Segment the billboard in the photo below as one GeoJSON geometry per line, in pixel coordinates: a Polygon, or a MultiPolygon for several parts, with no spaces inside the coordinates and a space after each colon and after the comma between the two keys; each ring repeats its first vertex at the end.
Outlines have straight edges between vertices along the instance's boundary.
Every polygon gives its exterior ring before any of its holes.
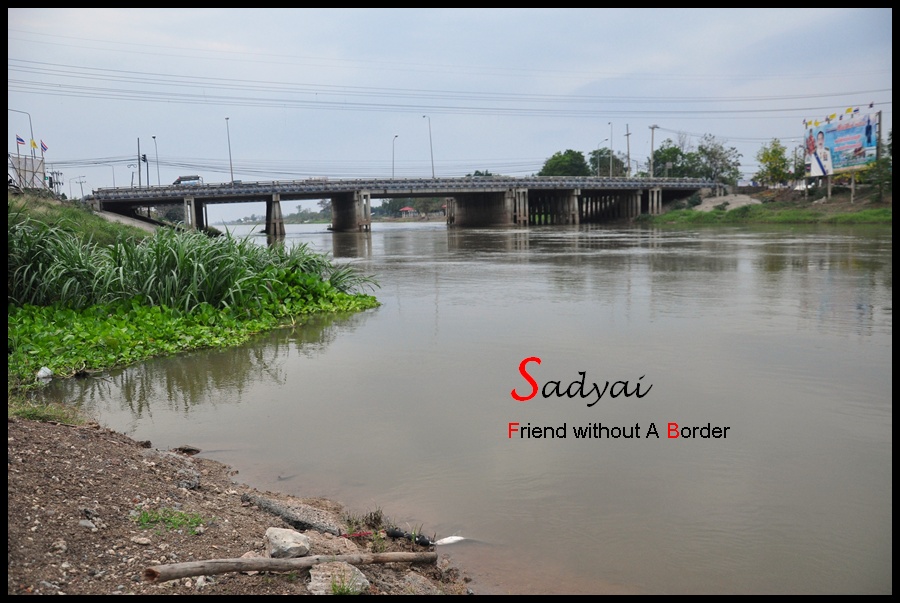
{"type": "Polygon", "coordinates": [[[832,114],[822,121],[812,121],[804,120],[806,160],[806,174],[811,177],[831,175],[863,169],[877,159],[878,134],[878,113],[860,113],[859,109],[847,109],[843,115],[832,114]]]}
{"type": "Polygon", "coordinates": [[[8,177],[9,181],[22,188],[48,188],[47,184],[43,157],[38,158],[26,156],[8,154],[8,177]]]}

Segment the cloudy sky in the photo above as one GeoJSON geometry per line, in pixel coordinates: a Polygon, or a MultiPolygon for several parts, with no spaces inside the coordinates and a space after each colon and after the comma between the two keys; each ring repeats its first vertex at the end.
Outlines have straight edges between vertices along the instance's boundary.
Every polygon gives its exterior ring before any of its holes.
{"type": "MultiPolygon", "coordinates": [[[[151,184],[170,183],[181,174],[200,174],[208,182],[249,181],[311,178],[392,177],[463,176],[478,170],[507,175],[533,175],[555,151],[610,148],[644,167],[651,149],[668,138],[694,147],[706,133],[741,152],[741,170],[748,179],[757,169],[756,152],[776,137],[790,149],[803,137],[803,119],[821,119],[850,107],[881,112],[885,140],[892,125],[892,8],[738,9],[81,9],[8,8],[8,154],[31,152],[16,143],[16,136],[45,143],[48,168],[62,173],[63,192],[137,184],[137,153],[148,154],[151,184]]],[[[238,206],[217,206],[239,217],[248,213],[238,206]]]]}

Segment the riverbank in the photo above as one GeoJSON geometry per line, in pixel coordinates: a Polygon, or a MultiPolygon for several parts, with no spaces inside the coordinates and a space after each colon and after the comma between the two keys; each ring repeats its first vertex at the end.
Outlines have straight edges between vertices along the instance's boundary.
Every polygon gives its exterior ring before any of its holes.
{"type": "MultiPolygon", "coordinates": [[[[37,373],[47,372],[58,377],[86,377],[106,369],[153,357],[203,347],[238,345],[247,334],[276,327],[283,308],[297,321],[308,312],[339,312],[372,307],[373,297],[334,295],[332,288],[343,274],[311,255],[305,265],[326,269],[324,278],[309,270],[285,267],[276,312],[267,320],[215,311],[210,305],[168,314],[163,308],[134,302],[73,311],[58,303],[35,306],[14,299],[27,299],[29,274],[97,273],[107,269],[105,252],[78,240],[127,250],[123,255],[138,257],[133,242],[149,234],[106,221],[77,205],[44,198],[9,198],[9,229],[32,236],[10,238],[8,402],[8,594],[320,594],[359,592],[383,594],[465,594],[466,580],[431,544],[388,535],[393,522],[379,508],[353,515],[336,502],[317,498],[301,499],[244,487],[231,468],[201,457],[204,452],[185,447],[177,451],[160,450],[89,422],[77,409],[66,404],[46,405],[31,401],[37,373]],[[266,555],[266,532],[271,528],[293,528],[309,536],[311,556],[403,552],[426,553],[427,563],[357,564],[360,584],[350,585],[354,567],[329,563],[289,572],[232,572],[220,574],[208,569],[174,580],[154,583],[146,579],[148,569],[160,565],[266,555]],[[316,520],[298,525],[294,515],[272,514],[272,508],[291,509],[316,520]],[[66,250],[79,262],[64,262],[66,270],[52,268],[66,250]],[[22,227],[24,214],[51,227],[22,227]],[[28,264],[27,257],[37,257],[48,263],[28,264]],[[13,265],[17,281],[26,280],[22,287],[13,287],[13,265]],[[31,255],[26,244],[44,245],[31,255]],[[351,298],[366,303],[340,307],[351,298]]],[[[207,262],[200,254],[207,239],[194,236],[195,247],[180,254],[177,241],[163,243],[158,256],[190,257],[187,267],[224,265],[222,254],[207,262]]],[[[142,264],[120,269],[127,276],[161,273],[142,264]]],[[[231,249],[231,259],[265,252],[254,246],[231,249]]],[[[239,272],[244,281],[253,273],[250,267],[239,272]]]]}
{"type": "Polygon", "coordinates": [[[379,508],[355,517],[335,502],[319,498],[295,498],[276,493],[257,491],[241,484],[239,473],[188,448],[177,451],[154,450],[151,442],[139,442],[93,423],[77,425],[8,418],[8,595],[33,594],[101,595],[118,594],[146,594],[291,595],[314,594],[316,581],[336,594],[347,585],[340,572],[353,572],[349,567],[330,563],[321,568],[281,572],[205,572],[165,582],[152,582],[145,578],[146,570],[165,564],[266,556],[266,532],[270,527],[295,529],[290,522],[266,509],[287,508],[302,516],[315,517],[315,525],[337,526],[345,536],[301,528],[311,541],[310,555],[337,555],[396,552],[437,552],[437,562],[355,565],[368,583],[367,594],[467,594],[468,579],[437,546],[416,544],[405,538],[391,538],[383,532],[391,521],[379,508]]]}
{"type": "Polygon", "coordinates": [[[657,216],[642,216],[640,220],[661,226],[720,224],[892,224],[892,192],[888,191],[881,197],[874,188],[866,188],[853,193],[848,189],[841,188],[834,191],[831,197],[827,197],[822,189],[812,189],[807,192],[782,189],[763,190],[749,194],[740,193],[697,200],[695,205],[687,201],[676,202],[665,206],[662,214],[657,216]]]}

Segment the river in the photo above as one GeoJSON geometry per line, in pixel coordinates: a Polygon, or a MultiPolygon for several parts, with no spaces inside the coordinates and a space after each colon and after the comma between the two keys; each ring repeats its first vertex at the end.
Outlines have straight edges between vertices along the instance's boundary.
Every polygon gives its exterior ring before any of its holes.
{"type": "Polygon", "coordinates": [[[240,471],[238,478],[259,489],[333,498],[359,514],[379,508],[401,528],[467,540],[440,548],[474,578],[475,593],[538,593],[735,594],[892,593],[892,228],[726,227],[669,230],[647,227],[568,226],[459,230],[437,223],[376,223],[369,234],[330,233],[322,225],[288,225],[287,244],[305,243],[378,278],[381,307],[348,317],[324,317],[264,335],[237,349],[200,352],[148,362],[96,378],[55,383],[48,393],[76,403],[102,423],[160,448],[189,444],[240,471]]]}

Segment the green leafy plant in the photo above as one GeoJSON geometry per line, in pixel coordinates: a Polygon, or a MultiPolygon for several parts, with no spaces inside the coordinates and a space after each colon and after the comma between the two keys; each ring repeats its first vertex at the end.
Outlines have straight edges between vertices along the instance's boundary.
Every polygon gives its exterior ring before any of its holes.
{"type": "Polygon", "coordinates": [[[357,595],[361,594],[361,590],[355,582],[347,577],[343,572],[339,575],[332,575],[331,580],[331,591],[333,595],[357,595]]]}
{"type": "Polygon", "coordinates": [[[148,529],[160,525],[166,529],[178,531],[186,530],[191,534],[198,534],[197,529],[205,523],[202,517],[198,514],[179,511],[169,508],[164,508],[158,509],[143,509],[139,511],[135,517],[135,521],[141,529],[148,529]]]}
{"type": "Polygon", "coordinates": [[[15,390],[39,386],[35,374],[44,365],[60,377],[125,365],[156,356],[209,347],[225,347],[243,344],[251,335],[287,324],[297,324],[298,318],[317,313],[351,313],[379,306],[376,298],[361,291],[378,286],[374,279],[347,265],[338,265],[304,245],[263,247],[246,238],[227,235],[213,238],[201,233],[162,229],[139,238],[123,232],[109,243],[95,244],[76,218],[90,213],[73,208],[53,215],[49,211],[35,219],[24,206],[9,201],[8,214],[8,381],[15,390]]]}

